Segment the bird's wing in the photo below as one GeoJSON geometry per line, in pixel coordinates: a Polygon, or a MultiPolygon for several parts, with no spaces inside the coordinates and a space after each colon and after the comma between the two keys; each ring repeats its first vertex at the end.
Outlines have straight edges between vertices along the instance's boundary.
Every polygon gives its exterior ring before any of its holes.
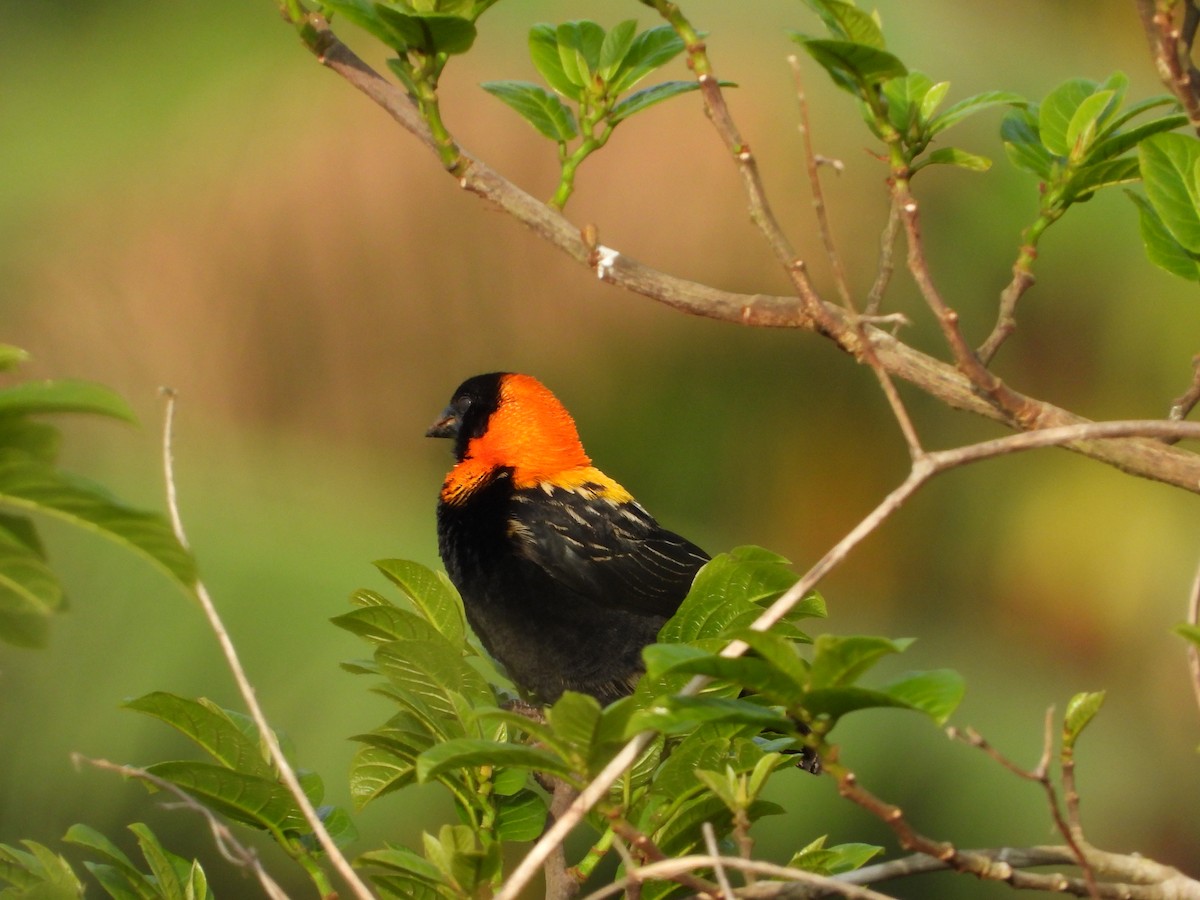
{"type": "Polygon", "coordinates": [[[545,570],[552,578],[597,605],[626,609],[644,615],[672,616],[687,593],[697,572],[710,557],[693,543],[659,526],[655,519],[635,502],[617,502],[570,489],[536,490],[516,493],[509,523],[510,536],[519,554],[545,570]]]}

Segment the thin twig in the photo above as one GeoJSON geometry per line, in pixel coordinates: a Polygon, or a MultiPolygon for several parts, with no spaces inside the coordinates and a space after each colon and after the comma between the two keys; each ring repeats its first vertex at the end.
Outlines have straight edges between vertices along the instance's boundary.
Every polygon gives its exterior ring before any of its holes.
{"type": "MultiPolygon", "coordinates": [[[[1193,690],[1198,704],[1200,704],[1200,650],[1195,643],[1188,641],[1188,654],[1189,668],[1193,690]]],[[[1200,624],[1200,567],[1198,569],[1192,585],[1188,606],[1187,622],[1194,626],[1200,624]]]]}
{"type": "Polygon", "coordinates": [[[864,348],[863,358],[875,374],[905,440],[911,458],[917,458],[924,452],[914,425],[887,370],[881,363],[864,331],[864,322],[860,319],[847,283],[840,256],[837,250],[828,221],[816,156],[813,148],[807,103],[798,59],[793,55],[787,58],[793,70],[800,115],[799,126],[818,228],[833,270],[836,284],[844,306],[850,311],[855,328],[858,332],[864,348]]]}
{"type": "MultiPolygon", "coordinates": [[[[1173,400],[1169,409],[1168,418],[1174,421],[1182,421],[1190,414],[1200,400],[1200,355],[1195,355],[1192,361],[1193,370],[1191,383],[1185,392],[1173,400]]],[[[1170,439],[1165,439],[1163,443],[1175,443],[1170,439]]]]}
{"type": "Polygon", "coordinates": [[[867,316],[874,316],[878,314],[883,298],[894,272],[894,255],[896,241],[899,233],[900,213],[898,201],[893,197],[889,206],[888,218],[880,238],[880,250],[875,279],[868,293],[864,311],[867,316]]]}
{"type": "MultiPolygon", "coordinates": [[[[1173,435],[1200,438],[1200,423],[1178,423],[1155,420],[1132,420],[1069,426],[1019,434],[944,451],[931,452],[914,461],[910,474],[788,590],[766,609],[750,627],[763,632],[780,620],[860,543],[902,506],[922,486],[935,475],[953,468],[1008,454],[1080,441],[1135,435],[1150,437],[1173,435]]],[[[653,738],[653,732],[644,730],[631,739],[584,789],[564,814],[548,829],[511,874],[495,900],[514,900],[538,871],[557,843],[561,842],[633,763],[653,738]]],[[[736,639],[723,649],[721,656],[737,657],[749,649],[745,642],[736,639]]],[[[704,676],[696,676],[681,692],[681,696],[694,696],[708,681],[704,676]]]]}
{"type": "Polygon", "coordinates": [[[707,821],[702,824],[702,832],[706,848],[710,856],[714,861],[713,868],[715,877],[725,900],[732,900],[734,893],[728,878],[712,824],[707,821]]]}
{"type": "MultiPolygon", "coordinates": [[[[587,895],[583,900],[601,900],[619,893],[630,885],[653,879],[661,880],[678,879],[680,874],[721,865],[726,868],[785,880],[789,884],[806,885],[816,889],[822,895],[834,895],[856,900],[892,900],[887,895],[830,877],[763,861],[747,860],[738,857],[707,855],[691,855],[656,862],[642,866],[628,876],[587,895]]],[[[744,896],[765,896],[759,891],[771,889],[769,883],[760,882],[756,885],[739,889],[738,894],[744,896]]]]}
{"type": "Polygon", "coordinates": [[[1080,867],[1091,897],[1098,898],[1096,877],[1083,847],[1082,830],[1078,823],[1078,809],[1075,805],[1075,815],[1071,816],[1071,803],[1069,797],[1073,790],[1073,780],[1069,789],[1066,783],[1064,767],[1064,792],[1068,794],[1068,818],[1064,818],[1056,790],[1050,776],[1050,768],[1053,757],[1055,724],[1054,707],[1050,706],[1045,713],[1043,748],[1041,757],[1033,770],[1025,770],[995,748],[973,728],[967,728],[965,734],[955,729],[947,729],[950,736],[981,750],[1009,771],[1022,778],[1035,782],[1041,786],[1046,796],[1049,809],[1056,828],[1063,837],[1072,853],[1072,863],[1080,867]]]}
{"type": "Polygon", "coordinates": [[[803,153],[812,193],[812,202],[820,236],[828,256],[837,289],[844,305],[848,308],[852,307],[851,295],[840,255],[836,247],[829,221],[819,174],[818,158],[814,151],[811,135],[809,111],[803,84],[802,70],[796,55],[789,55],[787,59],[792,69],[799,111],[798,129],[802,139],[803,153]]]}
{"type": "Polygon", "coordinates": [[[114,763],[107,760],[91,758],[75,753],[71,758],[74,765],[86,764],[98,769],[117,773],[123,777],[143,781],[159,790],[177,797],[180,805],[197,813],[205,819],[220,854],[233,865],[250,870],[258,880],[267,896],[275,900],[288,900],[288,896],[263,867],[255,851],[241,844],[226,825],[209,809],[173,783],[142,768],[114,763]]]}
{"type": "MultiPolygon", "coordinates": [[[[373,894],[354,871],[330,835],[304,791],[261,707],[229,634],[203,581],[197,578],[194,587],[194,592],[217,639],[239,691],[281,780],[287,788],[328,857],[329,861],[355,896],[363,900],[372,900],[373,894]]],[[[177,539],[186,549],[189,545],[178,508],[175,484],[173,453],[173,425],[176,395],[172,389],[164,388],[162,393],[166,401],[163,435],[163,464],[169,511],[177,539]]]]}

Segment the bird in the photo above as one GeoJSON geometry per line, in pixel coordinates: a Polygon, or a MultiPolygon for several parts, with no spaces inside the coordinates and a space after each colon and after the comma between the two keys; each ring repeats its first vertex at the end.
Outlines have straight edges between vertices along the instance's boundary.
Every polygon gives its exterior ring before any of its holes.
{"type": "Polygon", "coordinates": [[[641,653],[684,600],[698,571],[711,558],[699,546],[660,525],[618,482],[593,465],[582,444],[574,419],[554,394],[533,376],[497,371],[468,378],[455,391],[449,404],[425,434],[452,440],[455,463],[442,483],[437,509],[438,547],[448,576],[461,595],[467,620],[489,654],[503,666],[523,696],[542,704],[553,704],[566,690],[587,694],[606,704],[631,693],[644,669],[641,653]]]}

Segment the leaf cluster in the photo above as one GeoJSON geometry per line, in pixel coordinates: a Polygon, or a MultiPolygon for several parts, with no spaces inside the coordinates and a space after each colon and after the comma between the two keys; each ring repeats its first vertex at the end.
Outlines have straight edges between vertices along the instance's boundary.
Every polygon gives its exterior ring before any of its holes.
{"type": "MultiPolygon", "coordinates": [[[[378,888],[389,896],[466,897],[495,886],[502,877],[502,844],[532,840],[544,827],[548,781],[580,788],[593,778],[634,734],[650,730],[655,737],[591,818],[596,844],[577,864],[585,876],[606,855],[616,832],[633,829],[670,856],[699,848],[705,821],[721,836],[745,832],[759,817],[782,811],[762,795],[773,776],[795,772],[798,751],[827,751],[826,736],[843,714],[870,708],[898,707],[921,711],[942,722],[961,696],[962,684],[951,672],[915,673],[876,688],[861,685],[861,678],[887,655],[903,651],[909,641],[823,636],[811,640],[796,623],[826,613],[821,597],[808,594],[778,626],[764,633],[750,627],[766,606],[795,584],[796,578],[780,556],[749,546],[716,557],[700,571],[686,600],[645,653],[647,671],[632,695],[603,708],[592,697],[568,692],[546,710],[535,710],[510,694],[468,637],[459,598],[445,577],[410,561],[388,560],[375,565],[405,595],[402,605],[368,589],[353,594],[354,610],[333,620],[371,644],[372,658],[346,664],[349,671],[380,677],[374,689],[395,703],[396,710],[382,726],[355,739],[362,743],[351,772],[352,793],[359,807],[415,783],[439,783],[455,801],[461,823],[424,836],[421,852],[394,846],[362,856],[378,888]],[[736,637],[748,642],[754,653],[741,659],[721,656],[722,648],[736,637]],[[694,696],[683,690],[698,674],[709,680],[694,696]],[[811,644],[811,660],[799,652],[811,644]]],[[[810,860],[812,867],[846,865],[870,855],[832,848],[810,860]]],[[[666,896],[675,885],[643,886],[644,896],[666,896]]]]}
{"type": "MultiPolygon", "coordinates": [[[[104,536],[137,552],[190,592],[195,576],[194,562],[161,516],[127,507],[100,486],[60,469],[57,464],[61,442],[60,430],[43,420],[46,415],[87,413],[130,423],[136,420],[126,401],[110,390],[94,383],[65,380],[27,381],[0,387],[0,616],[0,640],[23,646],[41,646],[47,641],[49,617],[66,606],[62,585],[52,570],[31,513],[51,516],[104,536]]],[[[0,344],[0,373],[11,372],[27,358],[23,350],[0,344]]]]}
{"type": "Polygon", "coordinates": [[[560,186],[550,204],[562,209],[573,189],[575,169],[591,154],[605,145],[617,125],[631,116],[669,98],[698,89],[696,81],[666,81],[629,93],[636,85],[684,51],[684,43],[668,24],[638,32],[636,20],[625,20],[607,31],[594,21],[581,20],[555,25],[537,23],[528,34],[531,60],[551,90],[531,82],[507,80],[485,82],[482,87],[515,110],[540,133],[558,144],[561,169],[560,186]]]}

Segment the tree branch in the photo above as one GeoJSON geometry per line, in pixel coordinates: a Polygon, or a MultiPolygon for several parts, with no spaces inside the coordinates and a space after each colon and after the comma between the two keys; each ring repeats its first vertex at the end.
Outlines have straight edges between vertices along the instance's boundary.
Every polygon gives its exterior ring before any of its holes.
{"type": "MultiPolygon", "coordinates": [[[[797,328],[822,333],[857,360],[864,361],[868,341],[884,369],[893,377],[905,380],[950,407],[1004,421],[992,405],[981,398],[969,379],[950,365],[918,351],[878,328],[864,325],[862,339],[849,314],[824,304],[821,326],[795,297],[729,292],[664,273],[604,246],[590,245],[564,216],[524,191],[464,150],[465,165],[458,184],[498,207],[580,263],[590,266],[601,279],[689,314],[750,326],[797,328]]],[[[436,144],[405,92],[376,73],[335,36],[322,17],[312,12],[296,25],[306,44],[326,66],[372,100],[434,153],[436,144]]],[[[1069,448],[1126,472],[1200,493],[1200,455],[1138,439],[1080,443],[1069,448]]],[[[1087,423],[1084,417],[1013,391],[1014,400],[1029,413],[1022,427],[1035,428],[1087,423]]]]}
{"type": "MultiPolygon", "coordinates": [[[[1194,78],[1194,70],[1187,57],[1191,49],[1191,39],[1181,42],[1181,32],[1175,21],[1174,8],[1179,3],[1172,3],[1166,6],[1156,0],[1136,0],[1137,9],[1152,52],[1159,76],[1163,83],[1180,102],[1193,128],[1200,134],[1200,86],[1194,78]]],[[[1183,0],[1186,9],[1192,10],[1192,0],[1183,0]]]]}
{"type": "MultiPolygon", "coordinates": [[[[353,895],[361,900],[373,900],[373,895],[355,872],[330,835],[303,789],[262,709],[228,632],[203,581],[197,578],[194,587],[194,593],[216,637],[238,689],[279,776],[299,808],[318,842],[325,851],[330,863],[349,887],[353,895]]],[[[172,441],[175,395],[171,389],[162,389],[166,400],[163,435],[163,462],[169,512],[176,536],[182,546],[189,546],[178,507],[175,484],[172,441]]]]}

